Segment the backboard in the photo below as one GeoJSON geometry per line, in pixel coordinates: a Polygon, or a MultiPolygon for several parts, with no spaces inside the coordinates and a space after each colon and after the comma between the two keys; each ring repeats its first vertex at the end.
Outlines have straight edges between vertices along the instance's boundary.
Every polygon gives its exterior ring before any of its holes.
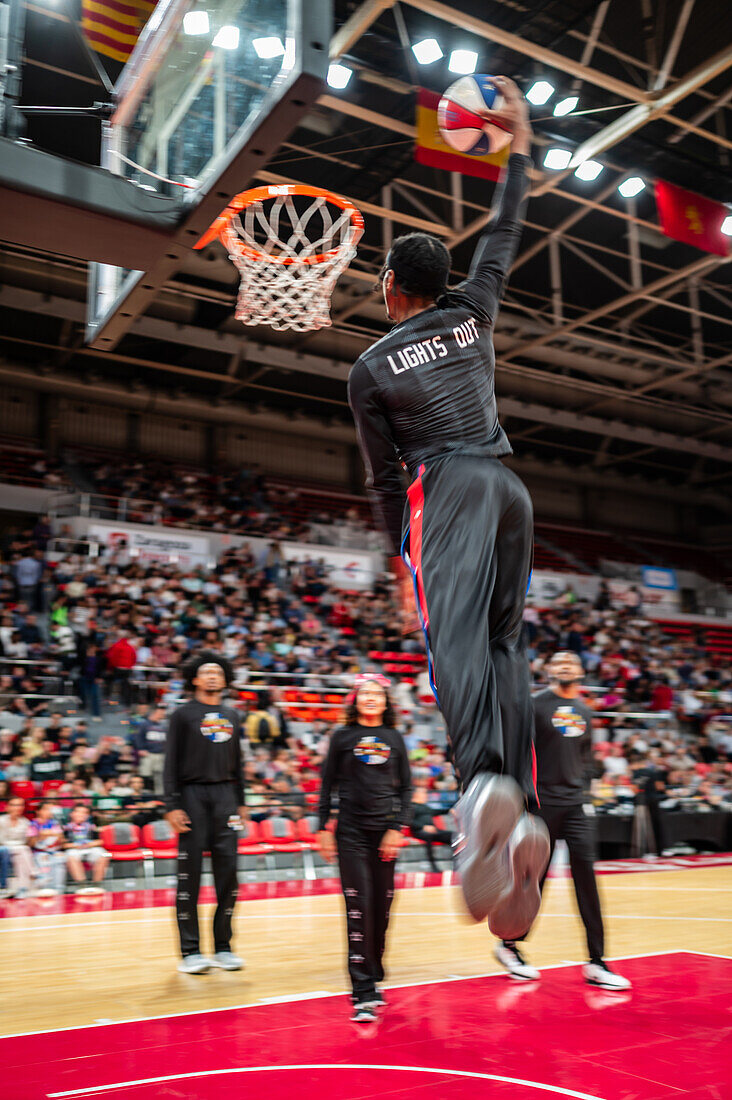
{"type": "Polygon", "coordinates": [[[156,264],[143,272],[97,262],[90,264],[86,342],[102,347],[111,347],[180,263],[184,255],[233,196],[249,184],[255,169],[264,165],[320,91],[327,69],[332,16],[330,0],[160,0],[115,88],[116,109],[103,134],[102,167],[139,187],[143,205],[146,192],[175,199],[180,211],[178,226],[156,264]]]}

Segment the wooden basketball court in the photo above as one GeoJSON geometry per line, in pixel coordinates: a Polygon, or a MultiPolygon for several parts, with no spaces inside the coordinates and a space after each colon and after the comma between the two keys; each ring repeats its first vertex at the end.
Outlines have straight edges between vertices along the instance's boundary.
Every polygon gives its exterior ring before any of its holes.
{"type": "MultiPolygon", "coordinates": [[[[612,994],[586,987],[578,967],[587,954],[569,877],[551,878],[542,912],[525,951],[544,972],[540,983],[516,983],[494,961],[488,928],[465,922],[455,885],[430,885],[442,876],[404,875],[394,906],[388,957],[387,1010],[369,1033],[350,1023],[344,967],[344,921],[337,883],[261,883],[245,888],[236,915],[235,948],[248,959],[243,973],[210,972],[199,977],[178,974],[175,926],[169,891],[133,892],[89,900],[67,898],[25,903],[22,914],[6,903],[0,925],[0,966],[4,981],[0,1074],[7,1100],[92,1095],[206,1097],[268,1089],[272,1097],[376,1097],[395,1091],[407,1096],[488,1096],[508,1100],[545,1091],[563,1095],[644,1100],[682,1095],[721,1100],[732,1094],[724,1045],[732,1034],[728,1014],[732,988],[732,856],[697,862],[677,860],[600,877],[608,943],[607,957],[634,982],[631,993],[612,994]],[[578,1060],[558,1057],[563,1043],[577,1043],[578,1060]],[[501,1044],[486,1042],[499,1029],[501,1044]],[[264,1040],[278,1034],[276,1049],[264,1040]]],[[[211,905],[201,906],[207,950],[211,905]]]]}

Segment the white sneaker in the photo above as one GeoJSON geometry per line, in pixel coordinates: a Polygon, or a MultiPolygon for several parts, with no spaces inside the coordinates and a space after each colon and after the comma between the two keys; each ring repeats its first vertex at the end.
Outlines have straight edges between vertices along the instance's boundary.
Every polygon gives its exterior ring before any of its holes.
{"type": "MultiPolygon", "coordinates": [[[[508,841],[523,811],[523,796],[517,784],[509,777],[480,773],[471,782],[454,809],[460,829],[453,837],[453,852],[460,877],[461,887],[467,910],[476,923],[483,921],[493,909],[498,901],[513,886],[512,869],[506,849],[508,841]]],[[[513,933],[517,935],[529,930],[528,926],[513,933]]]]}
{"type": "Polygon", "coordinates": [[[211,961],[199,953],[200,954],[193,954],[183,957],[177,968],[181,973],[195,974],[199,974],[207,972],[212,964],[211,961]]]}
{"type": "Polygon", "coordinates": [[[535,981],[540,979],[540,971],[526,962],[515,943],[504,942],[497,945],[494,952],[496,959],[509,973],[512,978],[521,981],[535,981]]]}
{"type": "Polygon", "coordinates": [[[582,971],[584,979],[588,984],[609,990],[620,991],[631,989],[631,982],[622,976],[613,972],[603,960],[593,962],[583,965],[582,971]]]}
{"type": "Polygon", "coordinates": [[[244,960],[231,952],[217,952],[211,958],[207,960],[211,967],[232,971],[241,970],[245,964],[244,960]]]}
{"type": "Polygon", "coordinates": [[[490,930],[499,939],[505,942],[524,937],[531,927],[539,911],[541,903],[540,881],[550,859],[550,841],[547,827],[541,818],[524,813],[512,833],[508,845],[508,854],[512,870],[510,884],[490,913],[488,920],[490,930]]]}

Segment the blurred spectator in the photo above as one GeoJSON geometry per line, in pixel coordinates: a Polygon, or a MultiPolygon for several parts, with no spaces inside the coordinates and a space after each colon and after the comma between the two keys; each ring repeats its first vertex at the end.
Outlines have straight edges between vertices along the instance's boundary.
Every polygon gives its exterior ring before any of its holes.
{"type": "Polygon", "coordinates": [[[59,893],[63,891],[66,877],[66,861],[62,850],[63,840],[63,830],[54,813],[54,804],[49,800],[41,803],[37,809],[35,819],[31,822],[28,837],[29,843],[33,852],[38,884],[43,893],[59,893]]]}
{"type": "Polygon", "coordinates": [[[0,846],[9,853],[15,880],[15,887],[10,896],[23,897],[30,891],[35,872],[32,855],[28,842],[31,826],[30,821],[24,816],[25,802],[22,798],[15,796],[8,800],[6,813],[0,816],[0,846]]]}
{"type": "Polygon", "coordinates": [[[152,788],[156,793],[163,793],[163,772],[167,730],[167,719],[165,709],[160,707],[154,707],[149,716],[139,723],[134,739],[134,743],[138,754],[140,775],[149,781],[152,788]]]}
{"type": "Polygon", "coordinates": [[[85,868],[90,868],[92,872],[92,881],[98,889],[103,880],[110,857],[101,844],[96,827],[91,819],[89,807],[82,803],[78,803],[72,807],[69,821],[64,827],[64,849],[67,868],[75,883],[85,883],[85,868]]]}

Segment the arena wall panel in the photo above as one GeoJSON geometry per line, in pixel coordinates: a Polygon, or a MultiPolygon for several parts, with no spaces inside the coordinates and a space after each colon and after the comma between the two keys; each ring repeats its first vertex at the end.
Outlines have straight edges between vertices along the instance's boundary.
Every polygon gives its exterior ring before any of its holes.
{"type": "Polygon", "coordinates": [[[264,430],[231,428],[228,433],[227,448],[227,460],[234,465],[255,466],[268,474],[324,482],[337,486],[349,487],[349,450],[347,445],[330,440],[321,441],[300,435],[288,435],[264,430]]]}
{"type": "Polygon", "coordinates": [[[194,421],[169,417],[145,416],[140,421],[139,447],[141,452],[189,461],[195,463],[203,463],[205,455],[205,426],[194,421]]]}
{"type": "Polygon", "coordinates": [[[37,395],[31,392],[3,386],[0,390],[0,434],[22,438],[34,438],[37,428],[37,395]]]}
{"type": "Polygon", "coordinates": [[[60,442],[65,443],[123,450],[126,442],[127,424],[127,415],[125,411],[117,408],[62,398],[59,403],[58,429],[60,442]]]}

